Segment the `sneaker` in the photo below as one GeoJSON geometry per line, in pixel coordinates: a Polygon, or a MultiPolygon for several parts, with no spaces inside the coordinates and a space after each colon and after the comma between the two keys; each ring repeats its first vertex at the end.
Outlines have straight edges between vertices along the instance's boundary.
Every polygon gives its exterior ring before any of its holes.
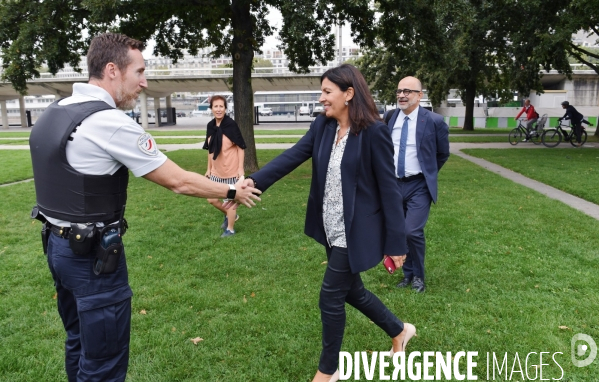
{"type": "Polygon", "coordinates": [[[418,277],[414,277],[412,284],[412,289],[419,293],[421,293],[425,291],[425,285],[424,280],[418,277]]]}
{"type": "Polygon", "coordinates": [[[412,277],[404,277],[402,281],[399,283],[398,283],[396,287],[399,288],[405,288],[409,286],[412,282],[412,277]]]}
{"type": "MultiPolygon", "coordinates": [[[[226,215],[224,219],[224,220],[221,226],[222,231],[223,230],[226,230],[228,226],[228,219],[226,215]]],[[[239,215],[236,215],[236,217],[235,221],[237,221],[239,219],[239,215]]]]}
{"type": "Polygon", "coordinates": [[[229,231],[231,230],[226,229],[220,237],[222,238],[225,237],[229,237],[234,235],[236,233],[233,231],[229,231]]]}

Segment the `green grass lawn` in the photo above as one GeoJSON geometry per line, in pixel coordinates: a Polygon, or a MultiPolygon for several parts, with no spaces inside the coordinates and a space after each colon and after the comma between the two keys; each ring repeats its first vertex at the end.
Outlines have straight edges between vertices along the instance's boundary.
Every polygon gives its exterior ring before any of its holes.
{"type": "Polygon", "coordinates": [[[258,143],[295,143],[301,139],[302,138],[261,138],[259,136],[255,137],[255,142],[258,143]]]}
{"type": "Polygon", "coordinates": [[[449,142],[465,142],[478,143],[499,142],[503,142],[508,143],[508,135],[492,136],[480,136],[476,135],[464,136],[452,136],[450,133],[449,138],[449,142]]]}
{"type": "Polygon", "coordinates": [[[195,130],[173,131],[167,131],[149,130],[145,130],[149,133],[154,137],[167,136],[198,136],[205,137],[206,135],[206,131],[205,129],[203,130],[195,130]]]}
{"type": "MultiPolygon", "coordinates": [[[[326,258],[322,247],[302,234],[310,180],[310,163],[306,163],[263,194],[263,200],[254,209],[240,208],[235,238],[220,239],[222,215],[203,200],[177,195],[145,180],[131,177],[127,215],[130,227],[125,239],[133,301],[131,354],[128,381],[309,381],[316,370],[322,340],[318,298],[326,258]],[[196,337],[204,338],[196,346],[189,340],[196,337]]],[[[599,340],[599,290],[596,267],[599,256],[599,222],[575,210],[453,155],[441,172],[439,203],[433,206],[427,228],[427,293],[419,294],[394,288],[400,275],[391,276],[380,266],[362,274],[366,286],[403,320],[415,324],[419,335],[410,342],[408,351],[479,351],[478,366],[475,371],[481,381],[486,379],[485,352],[510,353],[510,367],[516,351],[522,359],[530,352],[563,352],[556,358],[564,371],[564,381],[594,381],[599,373],[598,361],[586,368],[575,368],[570,361],[570,342],[573,334],[584,333],[599,340]]],[[[56,309],[55,293],[39,240],[39,223],[27,218],[35,199],[32,182],[0,188],[0,377],[0,381],[64,381],[63,360],[64,334],[56,309]]],[[[391,341],[366,318],[349,306],[343,351],[387,351],[391,341]]],[[[206,156],[187,150],[168,153],[169,157],[186,169],[204,173],[206,156]]],[[[560,369],[546,357],[543,378],[560,378],[560,369]]],[[[258,154],[262,165],[282,151],[259,150],[258,154]]]]}
{"type": "Polygon", "coordinates": [[[449,133],[452,134],[501,134],[505,133],[507,135],[511,129],[509,128],[477,128],[474,130],[463,130],[463,128],[460,128],[453,127],[449,128],[449,133]]]}
{"type": "Polygon", "coordinates": [[[2,139],[0,136],[0,145],[29,145],[29,140],[27,139],[2,139]]]}
{"type": "MultiPolygon", "coordinates": [[[[197,136],[206,137],[206,129],[203,130],[188,130],[180,131],[176,130],[172,131],[167,131],[147,130],[147,132],[151,133],[153,137],[168,136],[197,136]]],[[[306,133],[308,129],[281,130],[269,130],[254,128],[254,136],[261,135],[302,135],[306,133]]]]}
{"type": "Polygon", "coordinates": [[[0,184],[10,183],[34,177],[33,174],[29,150],[0,150],[0,162],[1,166],[0,175],[0,184]]]}
{"type": "Polygon", "coordinates": [[[187,138],[155,138],[156,143],[159,144],[192,144],[199,143],[203,141],[203,139],[187,138]]]}
{"type": "Polygon", "coordinates": [[[503,149],[466,149],[461,151],[467,154],[484,159],[510,169],[523,175],[584,199],[599,205],[599,195],[596,191],[599,177],[599,150],[591,149],[571,149],[567,150],[557,149],[528,149],[511,150],[503,149]]]}
{"type": "Polygon", "coordinates": [[[264,130],[256,129],[254,130],[254,134],[255,136],[264,135],[305,135],[305,134],[308,130],[308,128],[304,129],[284,130],[264,130]]]}
{"type": "Polygon", "coordinates": [[[26,137],[28,138],[30,134],[29,132],[12,132],[4,131],[0,130],[0,138],[17,137],[26,137]]]}

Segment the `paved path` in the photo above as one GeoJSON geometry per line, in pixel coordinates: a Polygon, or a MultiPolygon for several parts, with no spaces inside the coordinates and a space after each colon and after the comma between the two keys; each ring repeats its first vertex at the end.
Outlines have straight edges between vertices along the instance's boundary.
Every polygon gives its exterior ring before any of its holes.
{"type": "MultiPolygon", "coordinates": [[[[599,220],[599,205],[592,203],[580,198],[557,189],[548,185],[526,177],[518,173],[483,159],[471,156],[460,151],[465,148],[505,148],[505,143],[502,147],[498,147],[499,143],[495,143],[477,144],[473,147],[476,144],[462,143],[452,143],[450,147],[450,151],[452,155],[456,155],[517,183],[527,187],[547,196],[548,197],[562,202],[598,220],[599,220]]],[[[521,147],[524,145],[518,145],[514,147],[521,147]]]]}
{"type": "MultiPolygon", "coordinates": [[[[541,149],[545,146],[528,143],[522,143],[515,146],[512,146],[507,143],[496,142],[494,143],[451,143],[450,148],[451,154],[456,155],[495,173],[543,194],[550,198],[555,199],[568,205],[598,220],[599,220],[599,205],[597,205],[557,189],[485,160],[465,154],[461,150],[468,148],[499,149],[511,149],[534,148],[541,149]]],[[[191,144],[158,144],[160,150],[171,151],[185,149],[201,149],[203,145],[203,139],[202,142],[191,144]]],[[[259,143],[255,145],[257,149],[287,149],[293,146],[292,142],[283,144],[271,143],[267,144],[259,143]]],[[[0,145],[0,150],[18,150],[29,149],[28,145],[0,145]]],[[[289,137],[301,137],[296,135],[265,135],[256,137],[268,138],[289,137]]],[[[202,138],[197,136],[165,136],[155,138],[202,138]]],[[[560,149],[574,149],[571,145],[562,143],[557,147],[560,149]]],[[[582,149],[597,149],[598,144],[586,144],[582,149]]],[[[2,185],[0,187],[30,181],[28,180],[2,185]]]]}

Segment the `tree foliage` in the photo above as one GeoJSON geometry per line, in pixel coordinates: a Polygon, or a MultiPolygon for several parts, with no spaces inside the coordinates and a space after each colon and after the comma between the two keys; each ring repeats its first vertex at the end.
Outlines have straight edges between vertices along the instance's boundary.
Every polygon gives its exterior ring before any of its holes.
{"type": "Polygon", "coordinates": [[[172,58],[175,62],[182,57],[185,50],[194,56],[201,48],[214,47],[213,56],[231,56],[233,60],[233,72],[232,87],[237,121],[248,146],[246,150],[246,170],[253,171],[257,169],[253,131],[253,93],[251,85],[251,71],[254,53],[260,51],[266,37],[272,35],[274,31],[267,18],[269,6],[280,10],[283,19],[280,34],[281,43],[279,47],[288,56],[290,69],[300,72],[309,72],[309,66],[326,63],[334,56],[334,37],[330,29],[338,22],[351,23],[354,38],[364,44],[372,43],[374,36],[371,26],[374,22],[374,11],[366,0],[353,0],[349,2],[338,0],[233,0],[226,2],[211,0],[162,1],[156,0],[5,0],[0,3],[0,51],[3,69],[2,78],[12,83],[15,89],[24,94],[27,90],[26,81],[39,76],[38,68],[45,64],[51,73],[55,73],[67,64],[78,70],[80,57],[85,54],[91,38],[99,32],[115,31],[143,41],[153,39],[156,43],[153,54],[172,58]]]}
{"type": "MultiPolygon", "coordinates": [[[[580,31],[584,31],[590,35],[594,34],[599,44],[599,0],[573,0],[568,3],[562,18],[560,19],[561,23],[560,28],[565,35],[569,30],[580,31]]],[[[599,51],[596,49],[590,49],[576,45],[573,41],[569,41],[565,48],[568,53],[578,61],[587,65],[599,74],[599,51]]]]}
{"type": "Polygon", "coordinates": [[[385,100],[395,102],[393,90],[400,79],[407,75],[415,75],[423,81],[433,104],[437,105],[445,99],[450,89],[457,89],[466,106],[465,124],[464,129],[473,130],[473,111],[475,96],[510,99],[515,91],[527,95],[531,90],[542,91],[540,68],[570,72],[567,57],[556,55],[555,51],[563,50],[565,45],[562,34],[556,34],[552,25],[562,8],[559,3],[534,0],[419,0],[415,1],[399,0],[380,0],[377,5],[381,15],[377,29],[377,45],[367,53],[361,62],[361,67],[385,100]],[[406,15],[405,9],[411,10],[406,15]]]}

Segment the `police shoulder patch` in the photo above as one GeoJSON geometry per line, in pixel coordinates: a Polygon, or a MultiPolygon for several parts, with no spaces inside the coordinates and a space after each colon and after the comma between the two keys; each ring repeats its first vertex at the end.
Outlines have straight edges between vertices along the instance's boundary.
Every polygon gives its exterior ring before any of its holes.
{"type": "Polygon", "coordinates": [[[158,149],[156,144],[154,140],[151,135],[152,134],[147,133],[143,133],[138,139],[138,148],[145,154],[150,156],[154,156],[158,155],[158,149]]]}

